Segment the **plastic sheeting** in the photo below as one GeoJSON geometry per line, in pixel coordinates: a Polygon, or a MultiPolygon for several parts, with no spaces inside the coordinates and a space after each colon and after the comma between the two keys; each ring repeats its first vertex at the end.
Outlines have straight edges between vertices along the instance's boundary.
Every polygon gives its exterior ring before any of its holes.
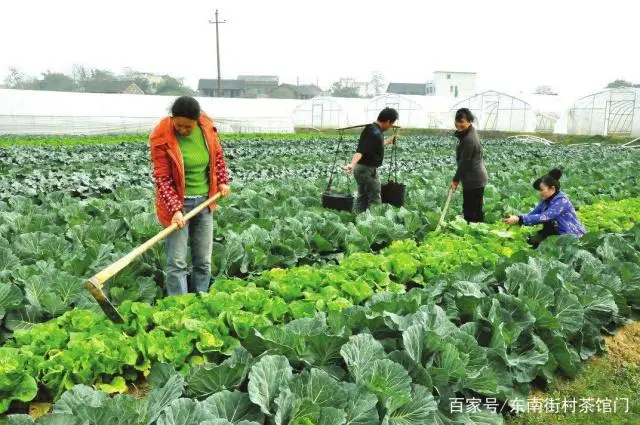
{"type": "MultiPolygon", "coordinates": [[[[603,91],[572,102],[561,96],[532,95],[522,98],[494,91],[483,92],[462,100],[448,97],[386,94],[369,99],[338,98],[323,96],[304,101],[285,99],[238,99],[199,97],[202,109],[214,118],[220,131],[226,133],[292,133],[295,127],[329,129],[364,124],[373,121],[384,107],[395,107],[400,113],[399,126],[410,128],[451,129],[455,111],[461,107],[469,107],[478,119],[476,124],[480,129],[516,132],[546,132],[580,134],[619,134],[640,136],[640,90],[628,88],[603,91]]],[[[94,94],[8,90],[0,90],[0,134],[99,134],[141,132],[149,132],[162,116],[166,116],[175,97],[114,94],[94,94]]]]}
{"type": "MultiPolygon", "coordinates": [[[[150,132],[161,118],[168,115],[170,107],[176,97],[115,94],[101,94],[8,90],[0,90],[0,134],[36,135],[45,134],[109,134],[113,133],[150,132]]],[[[219,131],[226,133],[294,133],[293,111],[300,101],[294,100],[268,99],[237,99],[197,97],[204,112],[214,118],[219,131]]]]}
{"type": "Polygon", "coordinates": [[[449,109],[455,98],[432,96],[419,96],[390,94],[386,94],[375,97],[369,101],[366,107],[366,116],[368,121],[372,121],[376,119],[380,111],[386,107],[391,107],[399,111],[399,125],[403,127],[412,128],[432,128],[436,129],[449,128],[452,126],[451,122],[453,118],[450,116],[449,109]]]}
{"type": "Polygon", "coordinates": [[[414,128],[450,128],[452,119],[449,109],[454,99],[447,97],[402,95],[394,94],[384,94],[371,99],[341,98],[321,96],[302,102],[294,111],[294,122],[296,127],[324,129],[345,127],[369,123],[377,119],[379,112],[386,107],[391,107],[398,110],[400,118],[398,124],[403,127],[414,128]]]}
{"type": "Polygon", "coordinates": [[[302,102],[294,109],[293,116],[295,127],[302,128],[331,129],[358,125],[366,123],[365,110],[367,99],[353,98],[343,98],[324,96],[319,96],[302,102]]]}
{"type": "Polygon", "coordinates": [[[530,95],[524,99],[530,104],[535,115],[536,119],[535,132],[546,133],[567,134],[567,121],[568,111],[571,104],[571,100],[564,96],[554,95],[530,95]]]}
{"type": "Polygon", "coordinates": [[[455,113],[457,109],[466,107],[473,113],[477,120],[475,125],[481,130],[490,131],[521,132],[534,132],[536,127],[536,117],[530,104],[523,100],[513,96],[495,91],[487,91],[472,96],[457,103],[450,109],[451,113],[455,113]]]}
{"type": "Polygon", "coordinates": [[[569,134],[588,135],[611,135],[640,136],[640,88],[621,88],[607,90],[589,95],[578,100],[569,109],[567,130],[569,134]]]}

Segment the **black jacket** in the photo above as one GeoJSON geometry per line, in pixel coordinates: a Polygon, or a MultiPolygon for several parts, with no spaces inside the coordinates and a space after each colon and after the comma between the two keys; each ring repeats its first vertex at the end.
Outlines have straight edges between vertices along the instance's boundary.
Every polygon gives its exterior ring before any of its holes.
{"type": "Polygon", "coordinates": [[[382,165],[384,157],[384,139],[383,130],[375,123],[366,125],[360,136],[360,137],[356,152],[362,154],[362,157],[358,163],[359,164],[374,167],[379,167],[382,165]]]}
{"type": "Polygon", "coordinates": [[[456,149],[456,155],[457,169],[453,180],[461,183],[464,190],[478,189],[486,186],[488,180],[488,176],[483,157],[483,149],[475,127],[471,126],[466,130],[454,133],[459,140],[456,149]]]}

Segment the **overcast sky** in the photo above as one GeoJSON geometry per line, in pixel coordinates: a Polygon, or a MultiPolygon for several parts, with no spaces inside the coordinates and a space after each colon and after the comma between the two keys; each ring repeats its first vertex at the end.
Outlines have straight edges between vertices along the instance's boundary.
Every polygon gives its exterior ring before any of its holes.
{"type": "Polygon", "coordinates": [[[478,71],[478,88],[529,92],[537,85],[551,85],[564,94],[586,94],[619,77],[640,83],[640,59],[637,46],[637,30],[640,7],[636,0],[545,0],[529,1],[505,0],[274,0],[270,1],[246,0],[114,0],[97,2],[84,0],[2,0],[0,7],[0,81],[4,80],[10,65],[34,76],[48,69],[69,73],[74,63],[120,71],[125,67],[147,72],[166,73],[185,78],[189,85],[196,86],[198,78],[216,78],[215,27],[208,23],[217,7],[227,23],[220,26],[222,78],[234,78],[239,74],[277,75],[285,82],[315,83],[317,78],[324,87],[341,76],[368,80],[373,70],[380,70],[388,80],[398,82],[424,82],[437,70],[478,71]]]}

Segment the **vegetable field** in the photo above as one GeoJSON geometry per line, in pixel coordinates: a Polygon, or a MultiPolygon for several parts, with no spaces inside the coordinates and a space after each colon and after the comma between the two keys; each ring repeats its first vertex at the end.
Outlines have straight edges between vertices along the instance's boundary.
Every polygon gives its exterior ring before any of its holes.
{"type": "MultiPolygon", "coordinates": [[[[164,247],[156,246],[109,282],[110,297],[126,320],[122,326],[109,322],[84,287],[83,281],[158,232],[147,144],[141,136],[119,136],[116,142],[79,144],[77,139],[60,139],[55,146],[30,146],[26,140],[0,140],[0,410],[10,424],[245,425],[344,425],[501,424],[513,410],[514,400],[526,400],[533,388],[542,388],[559,375],[574,377],[582,362],[604,350],[603,337],[635,317],[640,305],[640,156],[637,151],[611,146],[543,146],[488,139],[484,144],[490,182],[485,195],[486,224],[468,225],[456,216],[461,209],[461,195],[455,196],[445,229],[434,232],[454,169],[453,138],[410,136],[399,138],[400,178],[407,186],[407,202],[403,208],[380,205],[361,215],[322,209],[319,196],[326,186],[336,142],[332,137],[223,139],[234,192],[216,209],[213,261],[214,282],[209,293],[164,297],[164,247]],[[534,252],[526,246],[525,237],[536,229],[511,227],[501,223],[501,216],[526,212],[538,201],[530,182],[556,166],[564,167],[563,190],[569,195],[589,233],[582,238],[553,237],[534,252]],[[452,399],[479,399],[498,407],[492,410],[451,413],[452,399]]],[[[340,156],[345,163],[356,143],[352,135],[340,156]]],[[[347,179],[333,179],[336,190],[348,190],[347,179]]]]}

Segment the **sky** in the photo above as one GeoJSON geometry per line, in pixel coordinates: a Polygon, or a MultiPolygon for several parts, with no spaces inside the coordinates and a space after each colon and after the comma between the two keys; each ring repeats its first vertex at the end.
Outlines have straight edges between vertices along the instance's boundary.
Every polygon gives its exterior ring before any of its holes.
{"type": "Polygon", "coordinates": [[[324,0],[320,1],[286,0],[261,1],[257,0],[111,0],[107,2],[80,0],[2,0],[0,7],[0,84],[11,66],[34,76],[46,71],[71,73],[73,63],[93,68],[108,68],[118,72],[127,67],[146,72],[168,74],[183,78],[194,88],[199,78],[216,78],[215,26],[209,23],[217,7],[226,23],[219,26],[222,78],[234,78],[238,75],[279,75],[281,82],[319,83],[327,89],[332,81],[346,76],[368,82],[374,70],[382,72],[388,82],[426,82],[436,70],[478,72],[478,90],[493,89],[513,93],[530,93],[537,85],[550,85],[564,95],[587,95],[619,77],[640,83],[640,57],[637,52],[637,19],[640,3],[633,0],[580,1],[572,0],[474,0],[324,0]]]}

